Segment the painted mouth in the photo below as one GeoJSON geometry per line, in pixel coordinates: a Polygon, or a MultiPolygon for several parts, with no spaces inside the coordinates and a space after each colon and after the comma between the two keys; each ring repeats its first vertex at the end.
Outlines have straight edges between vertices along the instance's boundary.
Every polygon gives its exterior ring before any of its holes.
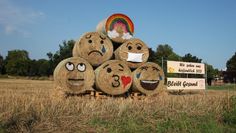
{"type": "Polygon", "coordinates": [[[101,55],[99,56],[103,56],[103,55],[100,51],[96,50],[93,50],[89,52],[88,55],[92,54],[93,53],[97,53],[101,55]]]}
{"type": "Polygon", "coordinates": [[[141,79],[140,84],[144,89],[149,90],[155,90],[159,84],[159,80],[142,80],[141,79]]]}
{"type": "Polygon", "coordinates": [[[112,83],[112,87],[115,87],[116,88],[120,86],[120,80],[119,82],[120,77],[118,75],[114,75],[112,76],[114,81],[112,83]]]}
{"type": "Polygon", "coordinates": [[[70,85],[77,86],[84,84],[84,79],[75,79],[69,78],[68,80],[70,85]]]}

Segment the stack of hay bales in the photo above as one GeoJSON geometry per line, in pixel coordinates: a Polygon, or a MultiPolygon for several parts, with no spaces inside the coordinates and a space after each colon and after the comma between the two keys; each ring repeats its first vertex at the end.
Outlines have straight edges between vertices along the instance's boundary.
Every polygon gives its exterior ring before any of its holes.
{"type": "Polygon", "coordinates": [[[91,89],[92,88],[110,95],[122,95],[130,90],[140,92],[146,95],[152,95],[157,93],[164,88],[164,74],[162,68],[157,64],[151,62],[147,62],[149,55],[149,50],[147,45],[141,40],[137,38],[133,38],[134,31],[134,27],[133,23],[129,17],[123,14],[114,14],[109,17],[98,24],[95,32],[89,32],[82,35],[80,39],[76,41],[73,50],[72,57],[64,60],[59,63],[54,72],[55,88],[65,93],[79,94],[91,89]]]}

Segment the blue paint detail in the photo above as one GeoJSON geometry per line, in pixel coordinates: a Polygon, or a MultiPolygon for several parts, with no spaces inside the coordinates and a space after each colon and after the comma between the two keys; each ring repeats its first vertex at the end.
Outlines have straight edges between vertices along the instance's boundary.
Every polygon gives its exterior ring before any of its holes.
{"type": "Polygon", "coordinates": [[[137,73],[139,74],[136,74],[136,78],[140,78],[141,73],[137,73]]]}
{"type": "Polygon", "coordinates": [[[163,80],[162,76],[159,75],[160,80],[163,80]]]}
{"type": "Polygon", "coordinates": [[[106,50],[104,46],[103,44],[101,52],[102,51],[104,54],[106,51],[106,50]]]}

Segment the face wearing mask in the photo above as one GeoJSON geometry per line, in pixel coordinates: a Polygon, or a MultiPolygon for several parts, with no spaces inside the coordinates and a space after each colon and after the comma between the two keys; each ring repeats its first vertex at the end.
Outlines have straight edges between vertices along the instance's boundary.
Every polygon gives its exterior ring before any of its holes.
{"type": "Polygon", "coordinates": [[[128,52],[128,56],[127,61],[134,62],[143,62],[142,57],[143,57],[143,53],[136,53],[128,52]]]}

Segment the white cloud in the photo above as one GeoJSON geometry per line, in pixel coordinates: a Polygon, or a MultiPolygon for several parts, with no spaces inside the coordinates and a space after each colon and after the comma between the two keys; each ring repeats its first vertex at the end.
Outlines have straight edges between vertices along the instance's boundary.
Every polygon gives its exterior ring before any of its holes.
{"type": "Polygon", "coordinates": [[[122,39],[127,39],[127,40],[132,38],[134,36],[130,35],[130,33],[128,31],[127,33],[123,33],[122,39]]]}
{"type": "Polygon", "coordinates": [[[110,38],[114,38],[119,37],[119,33],[115,30],[111,30],[113,31],[108,31],[108,37],[110,38]]]}
{"type": "Polygon", "coordinates": [[[42,18],[45,16],[43,12],[39,11],[35,11],[31,9],[27,9],[27,7],[22,7],[18,6],[7,0],[0,0],[0,28],[4,30],[4,32],[6,35],[15,34],[19,34],[24,36],[25,37],[29,36],[31,34],[26,30],[25,30],[24,26],[35,23],[38,19],[42,18]]]}

